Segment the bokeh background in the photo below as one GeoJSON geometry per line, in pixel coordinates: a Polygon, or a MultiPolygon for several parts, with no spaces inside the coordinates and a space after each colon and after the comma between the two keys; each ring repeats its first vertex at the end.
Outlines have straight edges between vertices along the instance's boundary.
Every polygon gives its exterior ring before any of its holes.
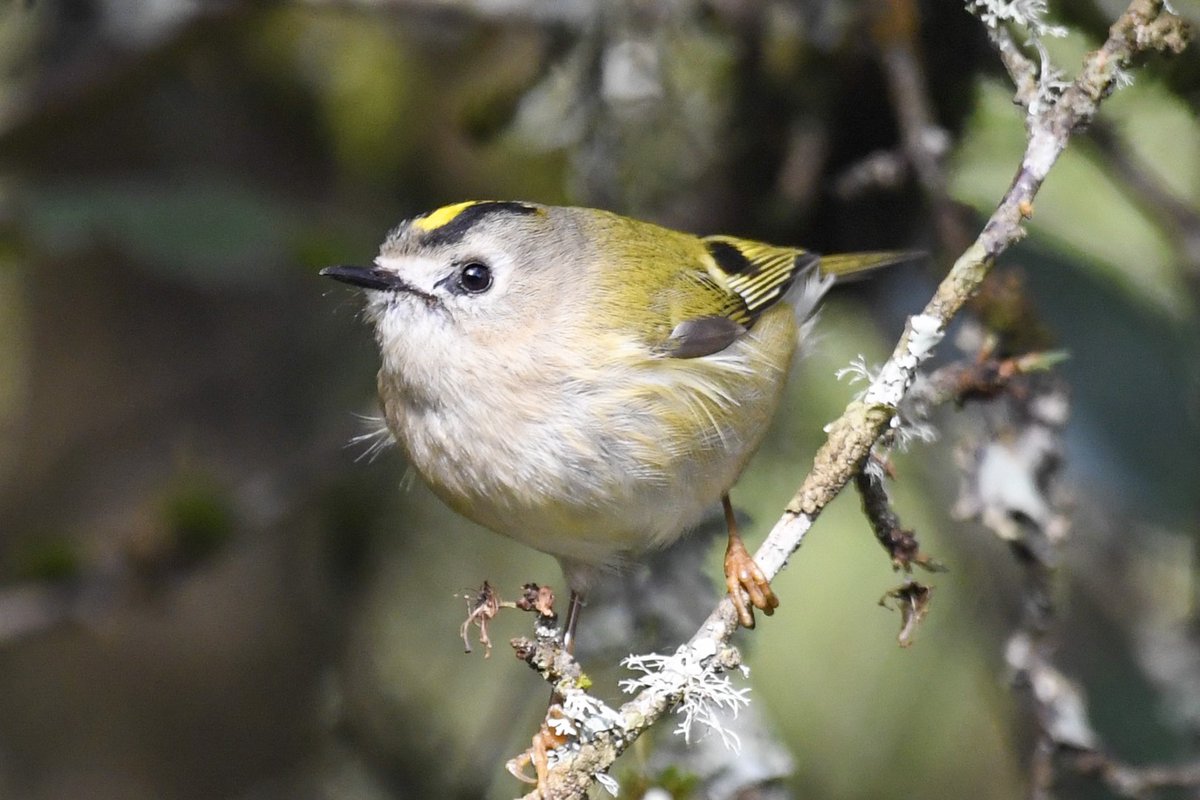
{"type": "MultiPolygon", "coordinates": [[[[724,232],[824,250],[919,248],[930,258],[837,291],[820,319],[820,346],[800,364],[775,431],[734,495],[756,543],[801,479],[821,434],[855,390],[832,376],[858,355],[876,363],[1008,186],[1023,146],[1022,117],[979,23],[956,3],[514,0],[311,0],[289,3],[92,0],[0,0],[0,797],[39,799],[507,798],[522,792],[502,763],[528,745],[547,691],[503,644],[529,627],[518,614],[495,621],[493,657],[462,654],[463,594],[486,578],[511,597],[522,582],[561,583],[555,562],[456,518],[406,475],[396,451],[363,458],[374,405],[375,349],[354,292],[316,277],[321,265],[369,262],[386,231],[401,219],[462,198],[512,198],[595,205],[702,233],[724,232]]],[[[1103,107],[1103,123],[1073,144],[1039,197],[1027,240],[1000,264],[1023,288],[1042,340],[1071,353],[1056,373],[1069,389],[1072,411],[1061,475],[1073,526],[1058,584],[1057,661],[1087,695],[1092,722],[1111,750],[1132,763],[1186,761],[1200,732],[1200,644],[1195,637],[1200,433],[1200,216],[1200,57],[1195,49],[1174,60],[1153,60],[1103,107]]],[[[780,788],[796,797],[1015,797],[1029,784],[1031,712],[1009,685],[1002,649],[1021,612],[1019,576],[1007,547],[981,525],[952,514],[958,488],[953,423],[971,419],[948,409],[943,437],[897,458],[896,507],[949,572],[933,576],[935,603],[912,648],[896,647],[897,618],[876,603],[898,580],[850,496],[836,502],[777,584],[782,612],[744,637],[758,712],[793,760],[780,788]]],[[[1047,42],[1055,63],[1070,71],[1122,7],[1108,0],[1061,0],[1051,10],[1070,35],[1047,42]]],[[[649,745],[626,754],[614,772],[634,798],[653,757],[649,745]]],[[[1064,796],[1106,797],[1080,780],[1064,796]]],[[[597,669],[602,693],[615,700],[614,678],[597,669]]],[[[719,576],[716,544],[703,569],[719,576]]]]}

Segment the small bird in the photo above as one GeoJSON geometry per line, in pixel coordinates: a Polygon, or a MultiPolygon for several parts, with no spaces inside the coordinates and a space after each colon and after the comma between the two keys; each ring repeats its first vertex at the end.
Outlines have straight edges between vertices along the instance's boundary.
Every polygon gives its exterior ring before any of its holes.
{"type": "Polygon", "coordinates": [[[447,505],[472,521],[558,558],[572,595],[564,635],[572,643],[582,599],[601,574],[673,541],[701,521],[718,500],[723,503],[730,534],[723,571],[741,624],[754,627],[753,607],[770,614],[779,602],[737,532],[728,493],[764,437],[781,398],[793,356],[819,301],[838,277],[903,260],[907,254],[887,252],[827,256],[725,236],[698,237],[601,210],[510,201],[469,201],[446,206],[402,223],[388,235],[373,266],[328,266],[320,274],[364,289],[382,360],[377,385],[386,426],[422,479],[447,505]]]}

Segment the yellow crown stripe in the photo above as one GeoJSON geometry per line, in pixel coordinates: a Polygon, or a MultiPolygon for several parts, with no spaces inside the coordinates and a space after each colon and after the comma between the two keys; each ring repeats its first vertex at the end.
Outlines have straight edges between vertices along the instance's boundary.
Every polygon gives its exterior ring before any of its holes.
{"type": "Polygon", "coordinates": [[[450,223],[470,207],[477,205],[482,201],[471,200],[444,206],[412,221],[412,227],[423,232],[428,232],[444,226],[450,223]]]}

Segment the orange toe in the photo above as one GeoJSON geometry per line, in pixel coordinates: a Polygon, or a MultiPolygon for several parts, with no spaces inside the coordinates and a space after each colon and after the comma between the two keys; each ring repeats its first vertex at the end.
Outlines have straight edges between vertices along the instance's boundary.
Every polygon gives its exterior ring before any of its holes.
{"type": "Polygon", "coordinates": [[[779,604],[779,600],[771,588],[768,580],[745,547],[740,538],[731,538],[727,550],[724,563],[727,588],[737,610],[740,624],[747,628],[753,628],[755,624],[753,608],[757,608],[769,616],[779,604]]]}

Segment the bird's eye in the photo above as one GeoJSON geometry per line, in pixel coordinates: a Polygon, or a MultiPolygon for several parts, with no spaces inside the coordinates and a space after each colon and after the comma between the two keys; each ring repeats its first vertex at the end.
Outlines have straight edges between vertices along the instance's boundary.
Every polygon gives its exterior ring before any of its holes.
{"type": "Polygon", "coordinates": [[[459,273],[458,284],[463,291],[472,294],[477,294],[485,292],[490,289],[493,283],[492,271],[487,265],[477,262],[472,262],[465,265],[459,273]]]}

